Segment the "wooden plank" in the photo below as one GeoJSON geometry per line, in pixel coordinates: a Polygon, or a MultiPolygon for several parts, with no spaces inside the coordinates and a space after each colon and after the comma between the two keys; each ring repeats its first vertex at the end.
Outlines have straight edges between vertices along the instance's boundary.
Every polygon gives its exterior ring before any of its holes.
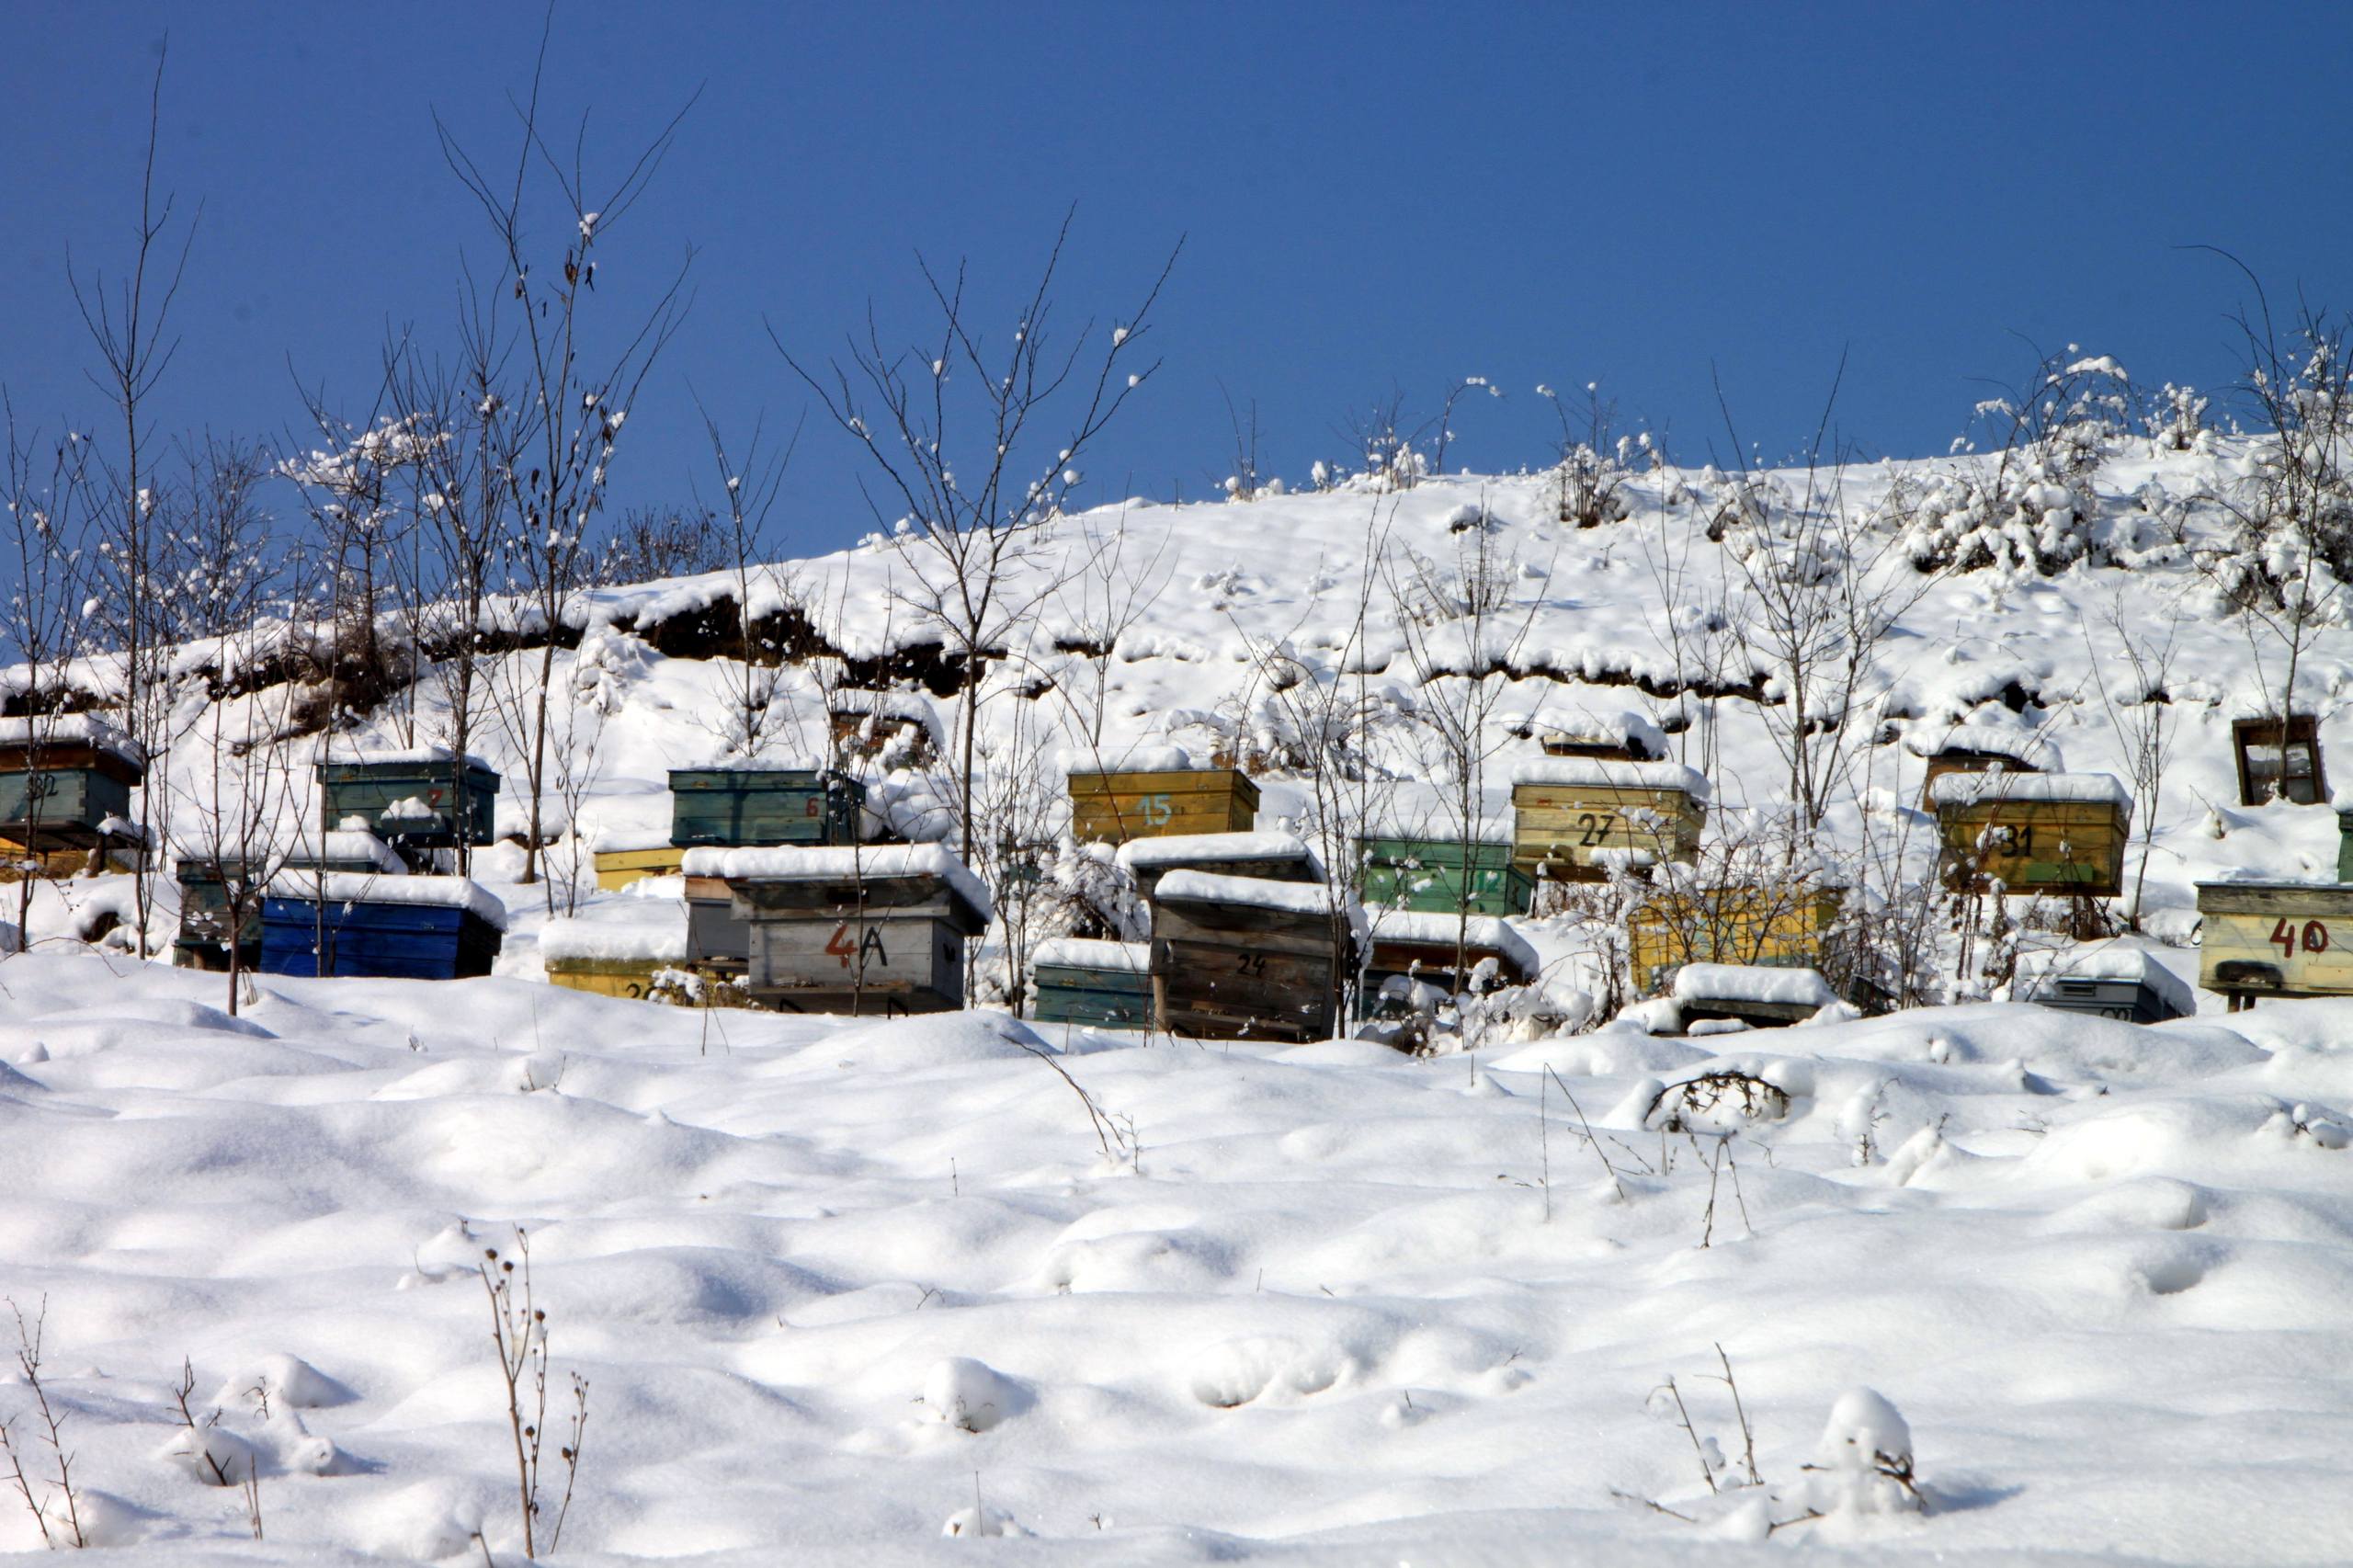
{"type": "Polygon", "coordinates": [[[2353,886],[2201,884],[2199,889],[2200,928],[2200,986],[2216,993],[2311,997],[2353,995],[2353,886]]]}
{"type": "Polygon", "coordinates": [[[1600,880],[1606,875],[1605,859],[1614,853],[1642,855],[1659,861],[1689,860],[1697,855],[1705,809],[1683,790],[1597,785],[1522,784],[1514,786],[1514,862],[1533,874],[1539,869],[1557,880],[1600,880]]]}

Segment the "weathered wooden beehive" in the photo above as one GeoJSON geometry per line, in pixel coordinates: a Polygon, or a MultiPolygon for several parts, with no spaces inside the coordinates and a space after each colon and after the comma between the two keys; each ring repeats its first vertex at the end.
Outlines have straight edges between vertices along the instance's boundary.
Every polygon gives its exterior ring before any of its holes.
{"type": "Polygon", "coordinates": [[[1532,727],[1540,747],[1547,756],[1626,761],[1662,761],[1668,756],[1665,733],[1649,719],[1631,711],[1607,711],[1579,708],[1564,710],[1532,727]]]}
{"type": "Polygon", "coordinates": [[[2018,774],[2003,773],[1948,773],[1930,785],[1929,798],[1938,817],[1946,876],[1958,889],[1982,892],[1998,883],[2006,892],[2112,897],[2120,894],[2131,814],[2131,798],[2119,781],[2108,774],[2018,774]]]}
{"type": "Polygon", "coordinates": [[[985,887],[941,846],[698,849],[687,858],[688,877],[718,876],[729,890],[734,914],[747,925],[748,956],[744,987],[760,1001],[793,1011],[887,1015],[949,1010],[963,1007],[965,943],[986,928],[991,908],[985,887]]]}
{"type": "Polygon", "coordinates": [[[1032,1017],[1039,1021],[1076,1025],[1089,1028],[1139,1030],[1151,1028],[1154,1017],[1150,944],[1059,937],[1039,944],[1031,956],[1032,1017]]]}
{"type": "Polygon", "coordinates": [[[2046,739],[2029,732],[1985,723],[1965,723],[1941,727],[1916,727],[1905,733],[1904,748],[1926,760],[1921,808],[1934,812],[1933,792],[1936,780],[1949,774],[2013,773],[2054,773],[2063,767],[2059,750],[2046,739]]]}
{"type": "Polygon", "coordinates": [[[1559,881],[1603,881],[1612,863],[1635,868],[1692,858],[1698,852],[1710,789],[1704,777],[1680,764],[1565,757],[1520,764],[1512,773],[1515,816],[1514,863],[1531,875],[1559,881]]]}
{"type": "Polygon", "coordinates": [[[1459,838],[1392,836],[1364,836],[1356,842],[1362,867],[1363,899],[1368,908],[1439,914],[1464,913],[1496,917],[1529,914],[1535,893],[1535,881],[1527,869],[1514,863],[1514,846],[1509,840],[1464,842],[1459,838]]]}
{"type": "Polygon", "coordinates": [[[1368,910],[1369,949],[1364,983],[1367,995],[1378,997],[1392,979],[1426,984],[1450,995],[1468,988],[1487,989],[1527,984],[1537,978],[1541,964],[1534,949],[1502,918],[1458,914],[1368,910]]]}
{"type": "Polygon", "coordinates": [[[2337,858],[2337,879],[2339,882],[2353,882],[2353,807],[2340,803],[2337,812],[2339,836],[2337,858]]]}
{"type": "Polygon", "coordinates": [[[677,847],[850,845],[858,841],[864,798],[863,786],[851,776],[823,769],[790,769],[745,765],[736,767],[672,770],[668,776],[673,797],[672,845],[677,847]]]}
{"type": "Polygon", "coordinates": [[[1797,878],[1784,883],[1759,883],[1706,888],[1668,888],[1650,894],[1629,918],[1630,954],[1636,990],[1645,995],[1659,994],[1671,983],[1676,969],[1689,963],[1716,963],[1755,967],[1822,969],[1829,960],[1832,937],[1844,905],[1845,890],[1797,878]]]}
{"type": "Polygon", "coordinates": [[[634,897],[590,904],[572,915],[551,918],[541,930],[539,952],[551,984],[603,995],[681,1006],[751,1006],[738,977],[693,961],[688,937],[688,907],[682,900],[634,897]]]}
{"type": "Polygon", "coordinates": [[[37,855],[94,848],[133,841],[131,790],[145,781],[144,756],[138,744],[94,715],[58,715],[0,721],[0,839],[10,847],[37,855]]]}
{"type": "Polygon", "coordinates": [[[357,873],[297,871],[273,877],[263,903],[262,971],[278,974],[440,980],[487,975],[501,949],[506,913],[497,899],[468,879],[450,876],[390,876],[357,873]]]}
{"type": "Polygon", "coordinates": [[[494,801],[502,785],[498,775],[476,757],[456,758],[446,747],[431,746],[404,751],[359,751],[332,755],[314,766],[321,794],[321,832],[364,826],[403,853],[491,844],[494,837],[494,801]]]}
{"type": "Polygon", "coordinates": [[[1121,845],[1137,838],[1247,832],[1254,826],[1259,801],[1257,787],[1238,769],[1187,769],[1070,772],[1068,781],[1073,809],[1072,833],[1079,843],[1107,842],[1121,845]]]}
{"type": "Polygon", "coordinates": [[[2310,714],[2295,714],[2288,718],[2283,745],[2281,722],[2277,716],[2234,720],[2233,735],[2240,803],[2257,806],[2277,797],[2301,805],[2325,801],[2329,796],[2316,717],[2310,714]]]}
{"type": "Polygon", "coordinates": [[[1304,841],[1288,833],[1222,832],[1162,836],[1132,840],[1120,846],[1117,862],[1131,873],[1142,896],[1149,901],[1161,880],[1174,870],[1193,869],[1218,875],[1300,883],[1320,883],[1324,880],[1322,867],[1304,841]]]}
{"type": "Polygon", "coordinates": [[[1335,904],[1336,891],[1321,886],[1176,870],[1161,880],[1152,910],[1152,971],[1159,1028],[1193,1038],[1312,1040],[1330,1038],[1337,1018],[1343,980],[1353,971],[1360,912],[1335,904]]]}
{"type": "Polygon", "coordinates": [[[1692,1024],[1732,1019],[1754,1028],[1779,1027],[1805,1020],[1837,1000],[1824,978],[1813,969],[1696,963],[1686,965],[1675,973],[1672,994],[1687,1030],[1692,1024]]]}
{"type": "Polygon", "coordinates": [[[2353,885],[2279,881],[2231,881],[2197,884],[2200,927],[2200,987],[2226,996],[2235,1011],[2263,997],[2318,997],[2353,995],[2353,885]]]}
{"type": "MultiPolygon", "coordinates": [[[[175,869],[182,912],[174,948],[174,962],[181,967],[224,972],[230,966],[232,883],[248,896],[278,872],[301,870],[388,875],[404,875],[407,869],[397,854],[371,832],[341,831],[304,839],[281,857],[252,857],[199,846],[179,858],[175,869]]],[[[264,935],[261,898],[253,897],[235,934],[242,968],[258,967],[264,935]]]]}
{"type": "Polygon", "coordinates": [[[2151,1025],[2196,1012],[2195,991],[2143,947],[2129,942],[2110,941],[2067,950],[2028,952],[2020,957],[2010,991],[2013,999],[2052,1008],[2151,1025]]]}
{"type": "Polygon", "coordinates": [[[947,750],[946,738],[931,699],[918,693],[847,689],[835,690],[828,705],[828,723],[834,756],[872,764],[883,769],[926,767],[947,750]]]}

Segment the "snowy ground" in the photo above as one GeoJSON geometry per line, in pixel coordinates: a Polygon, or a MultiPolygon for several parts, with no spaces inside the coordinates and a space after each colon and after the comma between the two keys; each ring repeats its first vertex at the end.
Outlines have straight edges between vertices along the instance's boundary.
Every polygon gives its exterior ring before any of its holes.
{"type": "MultiPolygon", "coordinates": [[[[559,1384],[574,1369],[593,1385],[584,1463],[559,1562],[710,1555],[725,1562],[1453,1563],[1719,1562],[1836,1546],[1860,1561],[2318,1563],[2353,1556],[2353,1005],[2291,1004],[2150,1028],[1998,1005],[1689,1043],[1612,1031],[1427,1062],[1358,1044],[1201,1049],[1079,1035],[1061,1062],[1113,1121],[1108,1159],[1077,1094],[996,1015],[881,1024],[662,1009],[503,979],[449,983],[268,982],[242,1022],[218,1012],[221,981],[99,958],[32,955],[0,970],[0,1289],[28,1309],[46,1296],[49,1392],[64,1407],[86,1528],[138,1562],[442,1561],[519,1560],[511,1461],[477,1260],[527,1225],[559,1384]],[[1747,1068],[1788,1092],[1787,1115],[1739,1123],[1705,1247],[1709,1160],[1640,1123],[1654,1093],[1712,1065],[1747,1068]],[[1809,1470],[1836,1403],[1873,1388],[1909,1421],[1925,1513],[1861,1511],[1902,1489],[1809,1470]],[[236,1495],[197,1480],[171,1395],[186,1356],[222,1455],[259,1454],[266,1543],[253,1544],[236,1495]],[[1716,1496],[1662,1386],[1671,1374],[1712,1454],[1716,1496]],[[1756,1488],[1716,1356],[1722,1346],[1755,1433],[1756,1488]],[[970,1541],[975,1488],[989,1528],[1007,1515],[1030,1540],[970,1541]],[[1563,1090],[1600,1131],[1607,1174],[1563,1090]]],[[[0,1493],[0,1549],[39,1546],[30,1516],[0,1493]]],[[[0,1382],[0,1414],[29,1438],[30,1390],[0,1382]]]]}

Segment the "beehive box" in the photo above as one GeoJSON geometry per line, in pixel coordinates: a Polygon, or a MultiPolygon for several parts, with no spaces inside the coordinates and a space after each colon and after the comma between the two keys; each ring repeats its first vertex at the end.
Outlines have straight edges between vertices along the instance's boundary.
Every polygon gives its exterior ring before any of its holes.
{"type": "Polygon", "coordinates": [[[265,892],[260,971],[276,974],[441,980],[487,975],[502,946],[506,912],[494,897],[468,879],[444,876],[386,876],[353,873],[280,872],[265,892]]]}
{"type": "Polygon", "coordinates": [[[1036,1021],[1132,1030],[1149,1029],[1153,1022],[1153,991],[1150,971],[1151,944],[1060,938],[1040,943],[1031,957],[1032,1015],[1036,1021]]]}
{"type": "Polygon", "coordinates": [[[1465,976],[1476,976],[1482,964],[1493,960],[1492,987],[1524,985],[1536,979],[1541,964],[1534,949],[1502,918],[1449,913],[1368,911],[1370,951],[1363,984],[1368,994],[1377,994],[1392,978],[1409,979],[1453,994],[1465,989],[1464,980],[1457,974],[1458,941],[1465,976]]]}
{"type": "Polygon", "coordinates": [[[748,967],[750,948],[749,926],[737,910],[723,878],[714,875],[686,875],[682,881],[688,913],[688,959],[697,967],[707,967],[724,974],[741,976],[748,967]]]}
{"type": "Polygon", "coordinates": [[[1996,771],[2034,774],[2058,772],[2063,766],[2060,752],[2050,741],[2033,732],[1984,722],[1972,722],[1949,725],[1915,725],[1904,733],[1904,749],[1926,761],[1921,800],[1922,810],[1935,811],[1931,791],[1937,779],[1952,773],[1980,774],[1996,771]]]}
{"type": "Polygon", "coordinates": [[[762,1002],[794,1011],[891,1015],[958,1009],[964,1006],[965,942],[986,928],[991,908],[985,888],[944,846],[921,846],[699,849],[688,856],[688,878],[717,875],[727,886],[735,915],[746,923],[749,947],[745,988],[762,1002]]]}
{"type": "Polygon", "coordinates": [[[2198,883],[2198,906],[2200,915],[2200,987],[2227,996],[2235,1010],[2263,996],[2310,997],[2353,995],[2353,884],[2234,881],[2198,883]]]}
{"type": "Polygon", "coordinates": [[[1106,842],[1121,845],[1138,838],[1249,832],[1255,824],[1260,797],[1256,786],[1238,769],[1189,769],[1163,771],[1073,772],[1068,777],[1074,837],[1081,843],[1106,842]]]}
{"type": "Polygon", "coordinates": [[[1698,851],[1709,793],[1708,782],[1695,771],[1677,764],[1565,757],[1521,764],[1513,770],[1514,863],[1529,874],[1562,881],[1602,881],[1612,863],[1638,867],[1692,858],[1698,851]]]}
{"type": "Polygon", "coordinates": [[[126,835],[109,829],[118,823],[127,827],[131,810],[131,791],[144,780],[143,756],[137,744],[95,715],[65,715],[0,722],[0,839],[15,848],[37,854],[90,848],[126,835]]]}
{"type": "Polygon", "coordinates": [[[1641,714],[1626,710],[1601,710],[1579,707],[1563,710],[1533,726],[1541,749],[1548,756],[1597,758],[1624,761],[1662,761],[1667,756],[1667,739],[1658,725],[1641,714]]]}
{"type": "Polygon", "coordinates": [[[1152,911],[1152,967],[1157,1024],[1165,1030],[1199,1039],[1269,1039],[1302,1042],[1330,1038],[1336,1023],[1342,981],[1354,969],[1354,939],[1335,918],[1332,890],[1319,886],[1176,870],[1161,880],[1152,911]]]}
{"type": "Polygon", "coordinates": [[[2059,1010],[2082,1013],[2150,1025],[2196,1012],[2194,990],[2143,947],[2120,940],[2068,950],[2029,952],[2021,956],[2011,988],[2012,999],[2059,1010]]]}
{"type": "Polygon", "coordinates": [[[787,769],[749,766],[672,770],[673,817],[670,843],[676,847],[848,845],[858,842],[864,788],[852,777],[822,769],[787,769]]]}
{"type": "Polygon", "coordinates": [[[1837,999],[1822,974],[1811,969],[1695,963],[1683,966],[1675,973],[1672,995],[1687,1029],[1692,1023],[1733,1019],[1755,1027],[1779,1027],[1808,1019],[1837,999]]]}
{"type": "Polygon", "coordinates": [[[1121,846],[1116,859],[1133,878],[1140,893],[1149,901],[1161,880],[1174,870],[1191,869],[1215,874],[1298,883],[1320,883],[1324,880],[1322,868],[1304,841],[1289,833],[1246,833],[1235,832],[1170,835],[1134,840],[1121,846]]]}
{"type": "Polygon", "coordinates": [[[541,931],[539,952],[551,984],[612,997],[693,1006],[751,1006],[738,977],[693,962],[689,951],[687,905],[680,899],[632,898],[591,905],[574,915],[550,919],[541,931]]]}
{"type": "Polygon", "coordinates": [[[448,749],[437,746],[401,751],[362,751],[333,756],[314,766],[321,794],[321,831],[338,830],[356,818],[397,849],[412,851],[489,845],[494,839],[494,801],[502,787],[499,776],[476,757],[455,758],[448,749]]]}
{"type": "Polygon", "coordinates": [[[648,848],[620,849],[599,849],[594,852],[594,868],[599,892],[618,892],[647,878],[679,875],[686,851],[669,845],[648,848]]]}
{"type": "Polygon", "coordinates": [[[1363,900],[1369,908],[1449,915],[1462,913],[1496,917],[1529,914],[1535,895],[1535,881],[1526,869],[1513,863],[1514,847],[1508,840],[1464,842],[1459,839],[1402,836],[1366,836],[1356,841],[1362,869],[1363,900]]]}
{"type": "MultiPolygon", "coordinates": [[[[248,878],[262,879],[277,871],[314,871],[401,875],[407,869],[396,853],[370,832],[333,832],[300,845],[273,864],[269,858],[223,855],[200,846],[176,862],[175,873],[180,894],[181,915],[173,958],[177,966],[216,971],[227,971],[231,963],[229,918],[233,879],[250,891],[248,878]]],[[[243,967],[257,966],[264,936],[261,900],[256,898],[236,936],[243,967]]]]}
{"type": "Polygon", "coordinates": [[[1998,882],[2008,892],[2120,896],[2131,817],[2131,798],[2119,781],[2108,774],[2019,774],[2005,773],[1949,773],[1933,782],[1928,792],[1938,822],[1943,860],[1949,881],[1967,892],[1983,892],[1998,882]]]}
{"type": "Polygon", "coordinates": [[[1844,906],[1845,890],[1814,885],[1800,880],[1785,885],[1755,884],[1700,889],[1665,889],[1649,896],[1629,918],[1630,955],[1637,992],[1647,996],[1664,991],[1679,966],[1696,962],[1777,968],[1822,968],[1828,958],[1829,940],[1844,906]]]}

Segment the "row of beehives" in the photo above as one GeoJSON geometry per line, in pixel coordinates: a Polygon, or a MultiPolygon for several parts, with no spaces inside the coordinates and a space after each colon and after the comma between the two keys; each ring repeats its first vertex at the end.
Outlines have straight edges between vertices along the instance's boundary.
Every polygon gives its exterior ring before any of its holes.
{"type": "Polygon", "coordinates": [[[278,845],[259,827],[184,850],[175,867],[182,913],[173,959],[185,967],[223,971],[234,966],[275,974],[449,979],[488,973],[504,943],[505,909],[494,897],[465,877],[435,873],[438,858],[460,846],[491,843],[499,777],[479,760],[434,747],[403,752],[355,752],[316,762],[317,817],[298,824],[290,844],[278,845]]]}

